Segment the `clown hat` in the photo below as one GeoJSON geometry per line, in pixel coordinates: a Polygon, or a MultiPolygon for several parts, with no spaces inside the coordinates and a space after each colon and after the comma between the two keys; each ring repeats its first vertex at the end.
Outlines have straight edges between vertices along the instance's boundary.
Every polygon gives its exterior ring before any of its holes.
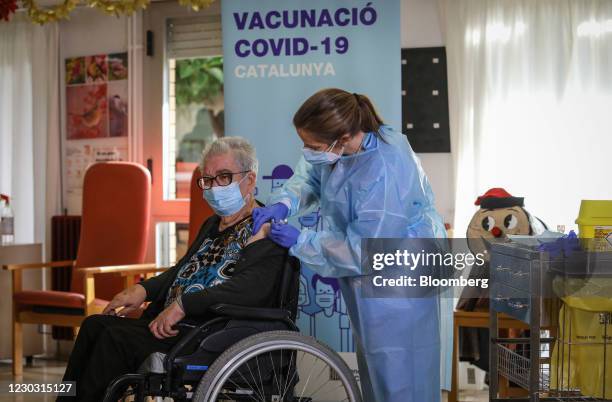
{"type": "Polygon", "coordinates": [[[491,188],[482,195],[477,198],[474,205],[479,205],[483,209],[493,209],[508,208],[516,206],[520,207],[524,207],[524,197],[514,197],[503,188],[491,188]]]}

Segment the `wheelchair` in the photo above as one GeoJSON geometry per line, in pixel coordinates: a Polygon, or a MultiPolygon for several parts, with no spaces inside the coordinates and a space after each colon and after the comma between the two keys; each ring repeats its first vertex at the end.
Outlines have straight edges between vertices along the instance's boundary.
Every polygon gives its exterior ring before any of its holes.
{"type": "Polygon", "coordinates": [[[158,352],[150,355],[142,364],[137,373],[122,375],[110,383],[104,396],[104,402],[114,402],[121,400],[145,401],[149,397],[167,397],[177,401],[210,402],[214,401],[301,402],[327,402],[338,401],[361,402],[361,394],[353,373],[337,353],[312,337],[301,335],[295,323],[300,269],[299,260],[289,256],[285,263],[278,295],[278,308],[260,308],[221,304],[210,307],[216,318],[200,325],[185,323],[178,324],[189,328],[189,332],[166,354],[158,352]]]}

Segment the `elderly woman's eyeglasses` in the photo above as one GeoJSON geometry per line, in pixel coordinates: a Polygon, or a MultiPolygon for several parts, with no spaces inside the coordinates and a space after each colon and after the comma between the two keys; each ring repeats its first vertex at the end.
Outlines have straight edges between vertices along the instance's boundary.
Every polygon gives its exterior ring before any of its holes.
{"type": "Polygon", "coordinates": [[[220,186],[226,186],[230,185],[233,181],[233,175],[248,173],[250,171],[242,171],[240,172],[234,172],[236,173],[228,172],[219,174],[213,177],[207,176],[200,177],[197,182],[198,185],[201,189],[206,190],[212,188],[214,181],[220,186]]]}

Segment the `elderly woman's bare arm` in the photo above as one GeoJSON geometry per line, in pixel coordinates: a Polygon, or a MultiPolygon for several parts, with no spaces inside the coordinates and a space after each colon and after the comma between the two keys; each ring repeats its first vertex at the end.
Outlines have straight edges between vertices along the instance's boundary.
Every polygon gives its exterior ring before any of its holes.
{"type": "Polygon", "coordinates": [[[247,245],[248,245],[258,240],[259,240],[263,239],[267,237],[270,231],[271,224],[269,223],[265,223],[260,229],[260,230],[249,238],[246,244],[247,245]]]}

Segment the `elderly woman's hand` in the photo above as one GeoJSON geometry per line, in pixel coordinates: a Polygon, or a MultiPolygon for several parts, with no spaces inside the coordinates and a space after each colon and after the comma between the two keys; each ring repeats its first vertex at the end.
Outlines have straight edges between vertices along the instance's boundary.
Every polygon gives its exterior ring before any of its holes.
{"type": "Polygon", "coordinates": [[[102,313],[108,315],[117,315],[123,317],[140,307],[146,298],[146,290],[142,285],[136,284],[115,295],[108,305],[105,308],[102,313]]]}
{"type": "Polygon", "coordinates": [[[151,332],[156,338],[161,339],[176,336],[179,331],[171,328],[186,316],[183,310],[175,300],[174,302],[165,309],[148,325],[151,332]]]}

